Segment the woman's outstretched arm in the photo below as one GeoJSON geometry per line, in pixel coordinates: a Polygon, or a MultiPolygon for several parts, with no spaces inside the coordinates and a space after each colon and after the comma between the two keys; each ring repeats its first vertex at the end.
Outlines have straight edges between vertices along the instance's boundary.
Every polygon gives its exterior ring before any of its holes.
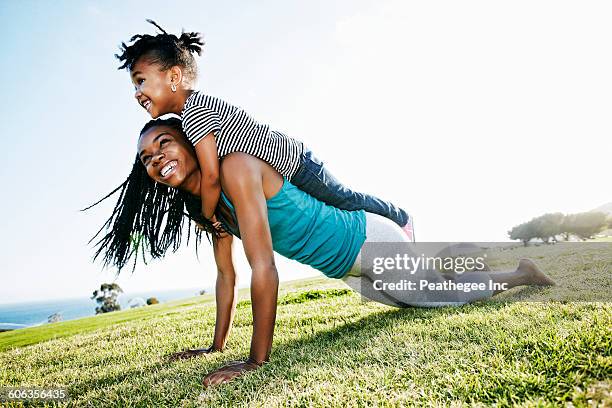
{"type": "Polygon", "coordinates": [[[228,156],[223,163],[222,178],[223,189],[229,196],[235,208],[245,253],[252,270],[251,295],[253,318],[253,330],[249,360],[223,367],[208,375],[204,380],[204,385],[212,385],[227,381],[248,370],[256,368],[268,359],[271,350],[276,314],[278,283],[278,276],[274,261],[271,236],[268,222],[266,200],[263,189],[261,167],[256,159],[239,155],[234,157],[228,156]]]}
{"type": "Polygon", "coordinates": [[[190,349],[175,353],[169,356],[170,360],[186,359],[224,349],[229,336],[236,308],[237,292],[237,279],[233,263],[232,254],[232,247],[233,239],[232,235],[223,232],[220,237],[213,237],[213,244],[214,256],[217,267],[217,277],[215,289],[216,307],[216,320],[213,341],[212,345],[208,347],[195,349],[190,349]]]}
{"type": "Polygon", "coordinates": [[[263,177],[259,160],[251,156],[245,155],[233,155],[226,158],[223,165],[223,186],[234,205],[242,241],[247,259],[252,269],[251,288],[251,296],[253,315],[253,331],[250,354],[250,359],[259,365],[268,359],[271,348],[276,314],[276,307],[278,283],[278,276],[274,260],[271,235],[268,222],[266,198],[263,189],[263,177]]]}
{"type": "Polygon", "coordinates": [[[237,282],[236,275],[232,259],[232,245],[233,239],[232,235],[225,234],[221,237],[213,237],[213,245],[215,261],[217,266],[217,277],[215,290],[216,302],[216,320],[214,337],[212,347],[213,350],[223,350],[226,344],[231,328],[235,312],[237,295],[237,282]]]}

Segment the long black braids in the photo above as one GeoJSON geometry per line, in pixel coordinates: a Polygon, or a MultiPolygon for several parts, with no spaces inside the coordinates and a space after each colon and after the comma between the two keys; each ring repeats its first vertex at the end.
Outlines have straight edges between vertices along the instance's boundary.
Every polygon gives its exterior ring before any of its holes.
{"type": "MultiPolygon", "coordinates": [[[[119,197],[111,215],[88,243],[92,242],[106,230],[103,236],[95,243],[96,249],[94,260],[102,256],[104,266],[116,266],[118,274],[125,265],[133,258],[133,272],[140,256],[146,264],[148,253],[153,259],[163,257],[170,247],[174,253],[180,247],[185,227],[187,227],[187,243],[189,243],[192,221],[195,223],[194,227],[196,251],[204,232],[210,242],[210,235],[217,235],[212,225],[201,213],[201,199],[184,191],[166,186],[151,179],[140,159],[136,156],[130,173],[126,180],[110,193],[82,211],[86,211],[119,192],[119,197]]],[[[152,120],[145,125],[141,134],[154,126],[168,126],[181,130],[181,121],[175,118],[152,120]]]]}
{"type": "Polygon", "coordinates": [[[182,31],[180,36],[169,34],[155,22],[152,20],[145,20],[160,30],[160,34],[153,35],[145,34],[138,34],[133,36],[129,41],[130,45],[122,42],[120,48],[121,54],[115,54],[115,57],[123,63],[118,69],[126,69],[131,70],[134,65],[140,58],[145,56],[153,63],[158,63],[163,71],[175,66],[180,66],[184,68],[185,73],[191,80],[196,79],[197,75],[197,66],[193,54],[201,55],[202,47],[204,44],[200,33],[196,32],[186,32],[182,31]]]}

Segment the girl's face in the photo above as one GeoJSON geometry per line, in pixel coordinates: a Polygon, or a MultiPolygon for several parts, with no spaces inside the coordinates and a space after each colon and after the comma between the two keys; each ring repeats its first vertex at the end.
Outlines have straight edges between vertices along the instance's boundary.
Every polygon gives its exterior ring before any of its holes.
{"type": "Polygon", "coordinates": [[[193,177],[199,170],[193,150],[183,136],[180,131],[168,126],[154,126],[141,135],[138,144],[138,151],[139,157],[146,169],[148,175],[154,180],[160,183],[176,188],[181,188],[185,190],[191,190],[193,177]]]}
{"type": "Polygon", "coordinates": [[[150,114],[153,119],[167,113],[171,113],[174,103],[174,98],[176,94],[171,90],[171,86],[173,78],[173,73],[171,69],[165,70],[161,70],[161,66],[156,63],[151,63],[148,58],[143,57],[136,62],[130,71],[130,75],[135,88],[135,97],[139,104],[150,114]]]}

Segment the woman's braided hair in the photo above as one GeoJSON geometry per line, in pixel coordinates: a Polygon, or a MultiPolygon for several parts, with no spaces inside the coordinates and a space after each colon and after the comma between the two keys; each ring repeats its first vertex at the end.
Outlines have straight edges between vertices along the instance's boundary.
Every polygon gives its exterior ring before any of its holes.
{"type": "MultiPolygon", "coordinates": [[[[217,235],[212,225],[201,213],[201,200],[187,192],[158,183],[150,178],[140,159],[137,155],[127,179],[109,194],[82,211],[90,209],[120,191],[119,197],[111,215],[89,242],[93,241],[106,229],[105,235],[95,243],[96,251],[94,259],[102,256],[104,266],[114,266],[118,268],[117,274],[133,258],[133,271],[140,255],[146,264],[146,252],[154,259],[163,257],[170,247],[174,253],[180,247],[185,225],[187,229],[187,244],[191,233],[191,223],[195,221],[196,251],[204,230],[210,241],[210,234],[217,235]]],[[[141,135],[153,126],[169,126],[182,132],[180,120],[175,118],[151,120],[141,130],[141,135]]]]}
{"type": "Polygon", "coordinates": [[[146,57],[150,62],[159,64],[164,71],[174,66],[179,66],[184,69],[184,73],[189,79],[194,80],[197,78],[197,66],[193,53],[201,55],[202,47],[204,43],[199,32],[182,32],[179,37],[168,33],[152,20],[145,20],[153,25],[162,32],[156,35],[142,34],[135,35],[128,41],[133,44],[128,45],[123,42],[120,47],[121,53],[114,56],[123,63],[118,69],[126,69],[131,70],[136,62],[142,57],[146,57]]]}

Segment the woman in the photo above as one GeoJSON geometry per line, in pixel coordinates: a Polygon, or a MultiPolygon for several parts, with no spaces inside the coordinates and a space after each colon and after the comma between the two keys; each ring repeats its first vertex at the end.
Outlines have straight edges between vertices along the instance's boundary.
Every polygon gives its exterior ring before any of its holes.
{"type": "MultiPolygon", "coordinates": [[[[104,251],[105,264],[111,263],[121,268],[139,250],[144,252],[145,245],[140,245],[144,237],[152,257],[161,257],[171,245],[175,251],[180,243],[185,206],[193,218],[211,233],[218,273],[216,287],[217,316],[213,343],[210,348],[184,351],[173,358],[186,358],[223,349],[228,337],[236,306],[236,277],[232,259],[233,234],[240,237],[252,271],[251,294],[253,317],[253,331],[249,358],[242,362],[233,362],[207,375],[203,382],[206,386],[228,381],[246,371],[255,369],[268,360],[271,349],[276,313],[278,278],[273,251],[317,268],[330,277],[352,280],[353,286],[361,284],[360,279],[372,275],[360,269],[360,251],[365,242],[406,242],[406,236],[398,226],[383,217],[361,211],[344,211],[325,205],[293,186],[268,164],[252,156],[238,152],[228,155],[221,164],[220,177],[223,192],[221,204],[217,212],[225,228],[234,234],[216,233],[214,227],[198,214],[201,175],[193,149],[182,133],[178,119],[158,120],[150,122],[144,127],[138,142],[138,155],[131,174],[123,185],[118,204],[106,225],[113,228],[100,242],[96,257],[104,251]]],[[[522,260],[517,271],[491,274],[467,273],[454,281],[477,283],[487,280],[505,285],[505,289],[526,284],[548,285],[553,284],[531,261],[522,260]]],[[[391,293],[396,305],[437,306],[441,303],[412,301],[409,293],[391,293]]],[[[444,304],[461,304],[488,297],[500,291],[485,290],[480,292],[462,293],[457,301],[444,304]]],[[[429,280],[444,281],[437,274],[429,280]]],[[[389,293],[380,292],[380,297],[388,297],[389,293]]]]}

